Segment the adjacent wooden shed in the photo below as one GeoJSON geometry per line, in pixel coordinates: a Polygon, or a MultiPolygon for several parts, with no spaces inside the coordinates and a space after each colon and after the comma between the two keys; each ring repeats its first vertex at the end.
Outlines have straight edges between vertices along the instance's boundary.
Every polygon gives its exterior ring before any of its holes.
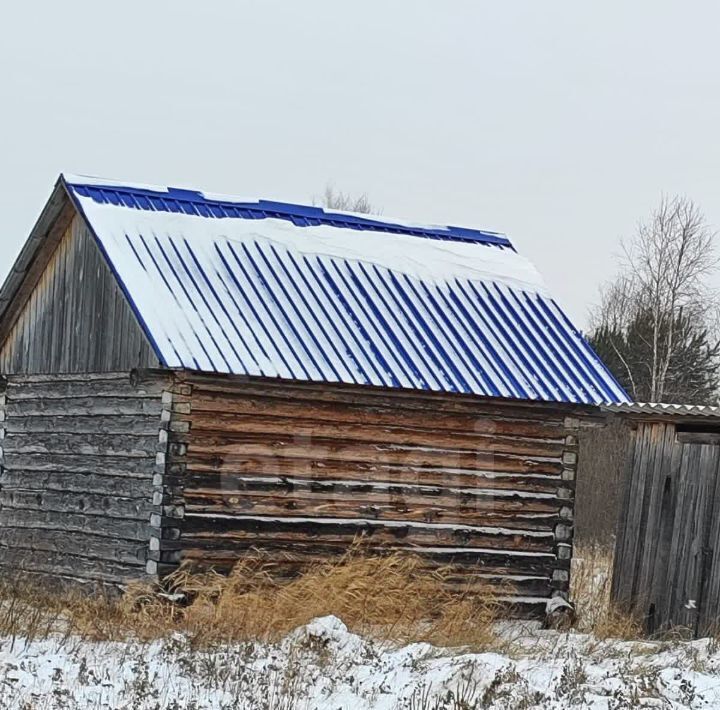
{"type": "Polygon", "coordinates": [[[374,551],[405,550],[420,554],[428,565],[454,565],[457,584],[511,584],[513,601],[527,609],[540,609],[551,596],[569,594],[578,426],[598,414],[594,404],[627,398],[550,296],[531,265],[501,235],[451,227],[427,227],[264,201],[250,202],[184,190],[117,185],[84,177],[61,180],[0,294],[0,439],[0,569],[84,582],[117,584],[170,573],[182,560],[227,571],[249,551],[266,555],[281,576],[293,574],[310,561],[342,553],[360,535],[374,551]]]}
{"type": "Polygon", "coordinates": [[[686,628],[692,635],[703,636],[717,632],[720,619],[720,407],[633,404],[609,408],[633,427],[631,444],[628,452],[624,499],[620,513],[612,592],[615,603],[639,615],[650,633],[676,628],[686,628]]]}

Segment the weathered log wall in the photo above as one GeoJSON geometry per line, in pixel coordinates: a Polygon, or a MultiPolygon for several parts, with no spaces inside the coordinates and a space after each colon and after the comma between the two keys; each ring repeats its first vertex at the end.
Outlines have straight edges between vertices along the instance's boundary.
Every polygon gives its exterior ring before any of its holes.
{"type": "Polygon", "coordinates": [[[457,570],[456,584],[511,584],[516,601],[539,606],[554,592],[567,595],[572,541],[574,485],[577,456],[577,413],[572,406],[493,401],[472,397],[186,374],[179,375],[171,403],[172,425],[163,503],[178,514],[163,521],[177,540],[160,541],[168,556],[160,560],[171,565],[180,546],[183,559],[226,571],[252,549],[272,558],[279,574],[292,574],[308,562],[343,553],[361,535],[374,550],[407,550],[422,555],[430,566],[450,564],[457,570]]]}
{"type": "Polygon", "coordinates": [[[649,632],[681,627],[698,636],[717,633],[720,620],[720,424],[700,418],[691,423],[666,418],[658,421],[637,422],[627,469],[624,500],[618,530],[612,592],[614,601],[637,614],[644,622],[649,632]]]}
{"type": "Polygon", "coordinates": [[[540,609],[552,594],[568,595],[579,418],[589,411],[569,405],[533,404],[448,395],[183,373],[145,371],[128,375],[11,375],[0,401],[0,432],[3,458],[0,473],[0,569],[114,584],[171,573],[182,560],[226,571],[249,552],[265,555],[279,576],[293,575],[312,562],[340,555],[360,536],[374,552],[405,551],[419,554],[430,568],[449,564],[457,587],[503,585],[511,598],[526,610],[540,609]]]}
{"type": "Polygon", "coordinates": [[[100,375],[13,375],[3,380],[5,391],[0,397],[0,435],[2,447],[0,465],[0,574],[28,573],[76,581],[117,584],[145,576],[152,530],[150,517],[162,510],[153,504],[153,477],[159,464],[163,471],[166,436],[162,422],[162,391],[165,380],[153,378],[136,387],[131,381],[129,373],[100,375]]]}
{"type": "Polygon", "coordinates": [[[15,300],[25,304],[12,319],[6,315],[0,330],[0,373],[68,373],[129,371],[138,367],[156,367],[159,362],[93,236],[80,216],[76,214],[69,223],[42,272],[33,278],[29,274],[15,300]]]}

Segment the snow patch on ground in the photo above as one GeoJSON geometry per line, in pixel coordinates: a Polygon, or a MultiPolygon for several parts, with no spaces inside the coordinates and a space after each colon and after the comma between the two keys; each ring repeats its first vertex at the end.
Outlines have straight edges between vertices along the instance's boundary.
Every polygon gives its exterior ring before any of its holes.
{"type": "Polygon", "coordinates": [[[366,708],[374,710],[408,710],[496,708],[720,708],[720,645],[711,640],[669,644],[657,643],[604,642],[582,634],[561,634],[518,623],[503,623],[497,652],[475,653],[438,649],[424,643],[399,648],[350,633],[340,620],[329,616],[302,627],[277,644],[237,643],[204,651],[194,650],[182,635],[150,643],[97,643],[61,638],[31,640],[0,638],[0,707],[10,710],[30,708],[133,708],[137,710],[261,708],[347,710],[366,708]]]}

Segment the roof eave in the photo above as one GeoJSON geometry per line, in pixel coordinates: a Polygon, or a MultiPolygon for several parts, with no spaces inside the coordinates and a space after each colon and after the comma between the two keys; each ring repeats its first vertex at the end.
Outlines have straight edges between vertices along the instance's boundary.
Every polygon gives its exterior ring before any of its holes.
{"type": "Polygon", "coordinates": [[[684,423],[696,423],[701,422],[716,426],[720,424],[720,407],[712,405],[688,405],[630,402],[621,404],[609,404],[601,405],[602,411],[636,422],[666,422],[670,421],[684,423]]]}

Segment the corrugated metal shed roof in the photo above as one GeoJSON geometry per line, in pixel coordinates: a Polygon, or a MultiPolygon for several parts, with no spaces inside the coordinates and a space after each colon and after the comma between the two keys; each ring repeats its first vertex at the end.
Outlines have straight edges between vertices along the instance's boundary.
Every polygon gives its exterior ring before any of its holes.
{"type": "Polygon", "coordinates": [[[710,418],[720,418],[720,406],[700,405],[689,405],[658,403],[625,403],[621,404],[610,404],[603,407],[604,410],[615,413],[636,415],[659,416],[676,416],[710,418]]]}
{"type": "Polygon", "coordinates": [[[215,196],[187,190],[111,184],[97,179],[66,178],[69,193],[87,219],[163,364],[172,367],[273,377],[467,393],[508,398],[594,403],[627,401],[627,396],[545,289],[534,267],[515,252],[505,235],[454,227],[425,226],[281,203],[215,196]]]}

